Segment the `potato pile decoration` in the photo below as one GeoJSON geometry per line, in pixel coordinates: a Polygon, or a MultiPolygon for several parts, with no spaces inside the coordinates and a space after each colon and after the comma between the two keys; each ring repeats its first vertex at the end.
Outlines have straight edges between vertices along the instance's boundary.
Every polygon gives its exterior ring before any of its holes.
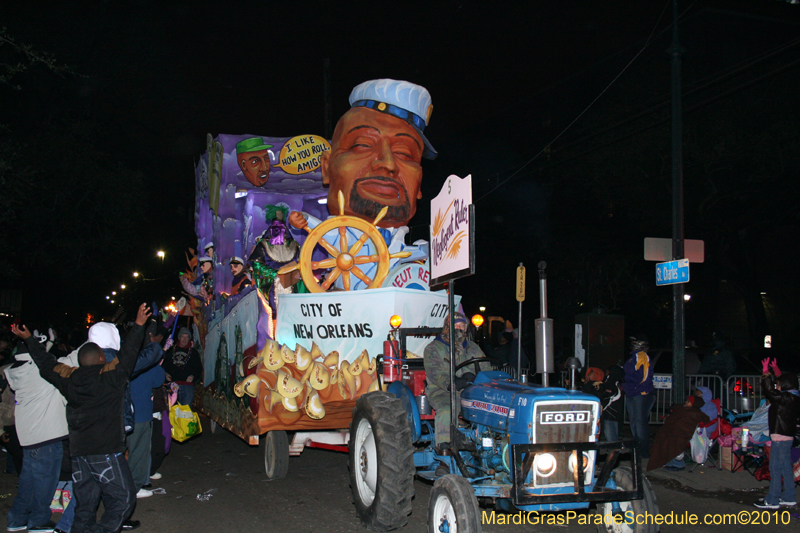
{"type": "Polygon", "coordinates": [[[268,340],[256,357],[249,361],[248,368],[258,367],[256,373],[248,376],[234,387],[234,393],[241,398],[245,394],[254,398],[262,398],[265,409],[285,424],[290,424],[298,419],[304,413],[313,420],[321,420],[325,415],[325,403],[353,400],[365,393],[379,390],[380,384],[378,379],[376,358],[370,358],[366,349],[351,363],[345,360],[341,361],[339,353],[335,350],[324,356],[315,342],[310,351],[298,343],[294,350],[273,340],[268,340]]]}

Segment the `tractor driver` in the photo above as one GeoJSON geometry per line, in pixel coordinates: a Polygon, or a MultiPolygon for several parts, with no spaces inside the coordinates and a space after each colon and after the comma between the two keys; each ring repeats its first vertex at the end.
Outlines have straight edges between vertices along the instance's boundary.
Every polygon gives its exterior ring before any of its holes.
{"type": "MultiPolygon", "coordinates": [[[[467,319],[461,312],[455,312],[455,335],[451,336],[449,315],[445,317],[442,332],[424,349],[424,364],[427,376],[426,393],[432,406],[435,410],[435,443],[438,453],[443,455],[450,446],[450,419],[451,415],[450,404],[450,346],[451,338],[455,343],[456,365],[473,358],[482,358],[486,357],[478,345],[466,339],[467,319]]],[[[457,405],[460,405],[460,392],[475,379],[474,368],[471,364],[456,372],[457,405]]],[[[480,367],[481,371],[491,370],[490,362],[481,362],[480,367]]]]}

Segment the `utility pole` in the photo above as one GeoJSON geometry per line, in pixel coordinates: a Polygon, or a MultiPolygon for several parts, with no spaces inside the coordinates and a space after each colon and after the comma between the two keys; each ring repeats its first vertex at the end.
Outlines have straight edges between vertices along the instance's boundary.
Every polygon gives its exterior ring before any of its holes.
{"type": "MultiPolygon", "coordinates": [[[[682,50],[679,43],[677,0],[673,0],[673,15],[672,44],[669,50],[671,57],[671,121],[672,137],[671,148],[672,170],[672,220],[673,260],[682,259],[684,255],[684,206],[683,183],[682,144],[681,62],[682,50]]],[[[677,283],[673,285],[673,369],[672,398],[673,402],[683,402],[685,395],[684,295],[684,284],[677,283]]]]}

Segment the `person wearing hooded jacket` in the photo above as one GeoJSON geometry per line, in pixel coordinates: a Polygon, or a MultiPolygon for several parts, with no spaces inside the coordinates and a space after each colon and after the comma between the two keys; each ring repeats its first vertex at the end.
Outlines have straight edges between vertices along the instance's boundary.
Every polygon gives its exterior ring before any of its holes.
{"type": "Polygon", "coordinates": [[[105,355],[96,343],[87,343],[79,349],[78,358],[80,366],[76,368],[59,363],[38,344],[24,326],[14,326],[11,331],[25,341],[41,376],[55,386],[67,400],[67,417],[72,464],[74,488],[75,519],[73,527],[76,531],[90,531],[100,533],[118,533],[134,508],[136,491],[128,465],[124,457],[125,439],[123,420],[124,395],[142,342],[145,324],[150,315],[149,309],[143,303],[138,309],[135,325],[129,333],[115,361],[106,364],[105,355]],[[101,497],[105,510],[98,523],[96,514],[101,497]]]}
{"type": "MultiPolygon", "coordinates": [[[[53,531],[55,524],[50,521],[51,512],[50,505],[58,484],[63,450],[62,441],[67,438],[68,433],[65,398],[55,387],[40,376],[39,371],[26,347],[23,343],[15,355],[15,361],[5,372],[9,385],[16,393],[15,422],[18,437],[23,450],[23,460],[19,480],[18,491],[7,517],[7,531],[53,531]]],[[[31,342],[43,351],[39,338],[34,337],[31,342]]]]}
{"type": "MultiPolygon", "coordinates": [[[[427,382],[426,393],[432,406],[435,410],[435,445],[440,451],[450,444],[450,422],[451,418],[450,401],[450,345],[451,339],[449,314],[445,319],[442,331],[424,350],[424,364],[427,382]]],[[[466,339],[467,320],[464,315],[457,312],[455,316],[455,333],[454,338],[456,350],[456,365],[473,358],[482,358],[486,356],[475,343],[466,339]]],[[[456,371],[457,402],[460,401],[460,391],[475,379],[474,368],[469,366],[456,371]]],[[[491,363],[480,363],[481,370],[491,370],[491,363]]]]}
{"type": "Polygon", "coordinates": [[[655,402],[653,379],[653,370],[650,358],[647,352],[649,348],[649,343],[646,336],[640,334],[631,339],[631,350],[630,355],[623,365],[625,377],[622,388],[626,396],[626,407],[629,417],[631,432],[638,452],[641,458],[649,459],[649,420],[650,412],[655,402]]]}

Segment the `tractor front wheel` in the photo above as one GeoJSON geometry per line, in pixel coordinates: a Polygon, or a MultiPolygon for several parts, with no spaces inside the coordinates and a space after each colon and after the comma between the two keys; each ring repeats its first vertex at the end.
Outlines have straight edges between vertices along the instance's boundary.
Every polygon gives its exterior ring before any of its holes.
{"type": "MultiPolygon", "coordinates": [[[[650,520],[641,520],[641,525],[636,517],[643,516],[647,513],[654,517],[659,512],[654,491],[648,479],[642,474],[643,492],[643,499],[620,502],[609,502],[597,505],[597,511],[603,517],[602,524],[597,525],[597,533],[655,533],[659,531],[659,527],[650,520]],[[614,503],[619,504],[619,512],[615,512],[614,503]]],[[[633,490],[634,484],[632,469],[628,467],[620,467],[611,472],[617,487],[622,490],[633,490]]]]}
{"type": "Polygon", "coordinates": [[[414,489],[413,483],[415,471],[411,433],[407,420],[406,412],[398,398],[391,394],[379,391],[363,395],[357,400],[350,429],[349,460],[350,486],[357,513],[364,526],[371,530],[380,532],[396,530],[404,526],[410,513],[414,489]]]}
{"type": "Polygon", "coordinates": [[[446,532],[453,533],[480,533],[482,529],[478,502],[470,483],[463,477],[452,474],[448,474],[437,479],[430,494],[428,517],[428,533],[435,533],[446,532]]]}

